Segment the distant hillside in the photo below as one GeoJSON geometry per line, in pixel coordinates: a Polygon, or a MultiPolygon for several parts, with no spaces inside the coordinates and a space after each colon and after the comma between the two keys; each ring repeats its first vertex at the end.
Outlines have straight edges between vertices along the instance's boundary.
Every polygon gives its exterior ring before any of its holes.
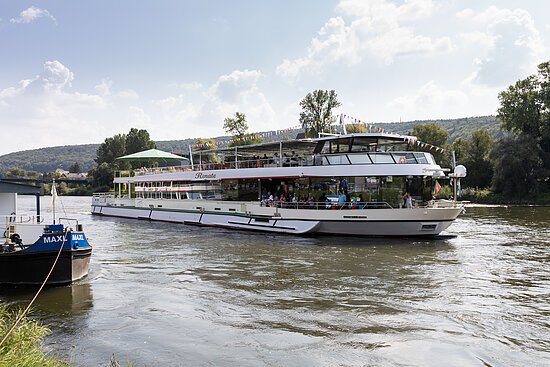
{"type": "Polygon", "coordinates": [[[470,137],[472,132],[481,128],[487,129],[495,138],[499,139],[505,136],[507,134],[500,129],[500,120],[495,116],[483,116],[479,117],[473,117],[456,119],[438,120],[422,120],[403,122],[374,124],[378,127],[381,127],[388,131],[404,134],[411,133],[415,125],[431,123],[435,123],[446,129],[449,134],[449,140],[451,142],[460,137],[467,139],[470,137]]]}
{"type": "Polygon", "coordinates": [[[22,151],[0,156],[0,171],[15,167],[42,173],[55,171],[58,167],[67,170],[77,161],[83,171],[90,169],[95,165],[94,159],[99,144],[87,144],[85,145],[73,145],[44,148],[22,151]]]}
{"type": "MultiPolygon", "coordinates": [[[[51,172],[59,168],[68,170],[76,161],[84,172],[95,166],[96,151],[100,144],[87,144],[85,145],[74,145],[43,148],[12,153],[0,157],[0,171],[15,167],[38,172],[51,172]]],[[[457,119],[441,120],[428,120],[388,123],[377,123],[373,125],[384,129],[388,131],[405,134],[412,132],[414,126],[418,124],[435,123],[445,128],[449,133],[451,143],[458,137],[468,138],[475,129],[486,128],[495,138],[502,138],[505,134],[500,128],[500,121],[494,116],[483,116],[457,119]]],[[[165,151],[182,152],[188,152],[188,145],[194,143],[195,139],[163,141],[157,142],[158,148],[165,151]]],[[[297,130],[289,130],[281,134],[268,136],[264,141],[285,140],[295,138],[297,130]]],[[[228,142],[229,136],[222,136],[214,139],[228,142]]]]}

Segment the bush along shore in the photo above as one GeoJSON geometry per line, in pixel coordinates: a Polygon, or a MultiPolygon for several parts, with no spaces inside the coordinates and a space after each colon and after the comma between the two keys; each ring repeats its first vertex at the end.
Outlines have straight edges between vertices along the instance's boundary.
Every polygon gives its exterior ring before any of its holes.
{"type": "MultiPolygon", "coordinates": [[[[0,348],[0,367],[12,367],[35,366],[49,367],[70,366],[69,362],[47,354],[43,346],[43,338],[50,333],[48,328],[25,316],[0,348]]],[[[7,305],[0,304],[0,340],[3,340],[15,321],[19,317],[22,310],[12,310],[7,305]]]]}
{"type": "Polygon", "coordinates": [[[489,189],[469,188],[465,188],[462,192],[462,200],[469,201],[474,204],[504,205],[515,206],[550,206],[550,193],[531,194],[520,196],[509,196],[502,194],[497,194],[489,189]]]}

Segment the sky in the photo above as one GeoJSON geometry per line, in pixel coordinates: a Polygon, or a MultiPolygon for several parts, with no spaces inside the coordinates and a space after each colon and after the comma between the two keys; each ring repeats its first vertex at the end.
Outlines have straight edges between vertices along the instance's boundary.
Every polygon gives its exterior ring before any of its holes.
{"type": "Polygon", "coordinates": [[[281,129],[298,126],[299,102],[308,93],[317,89],[335,90],[342,105],[334,113],[353,116],[369,123],[468,117],[495,114],[498,107],[498,93],[517,81],[537,72],[537,64],[550,60],[550,1],[532,0],[513,1],[501,0],[333,0],[272,0],[194,1],[180,0],[132,1],[121,0],[69,1],[20,1],[0,0],[0,155],[23,150],[52,146],[96,143],[134,127],[147,130],[155,141],[224,135],[223,120],[238,111],[246,114],[250,132],[281,129]]]}

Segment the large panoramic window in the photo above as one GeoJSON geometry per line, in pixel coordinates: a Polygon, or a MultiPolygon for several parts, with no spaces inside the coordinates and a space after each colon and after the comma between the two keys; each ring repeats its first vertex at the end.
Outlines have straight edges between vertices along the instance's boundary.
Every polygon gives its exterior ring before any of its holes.
{"type": "Polygon", "coordinates": [[[371,164],[372,162],[368,155],[366,154],[350,154],[348,156],[352,164],[371,164]]]}
{"type": "Polygon", "coordinates": [[[372,160],[374,164],[384,164],[395,163],[394,159],[392,157],[389,153],[369,153],[370,157],[372,160]]]}

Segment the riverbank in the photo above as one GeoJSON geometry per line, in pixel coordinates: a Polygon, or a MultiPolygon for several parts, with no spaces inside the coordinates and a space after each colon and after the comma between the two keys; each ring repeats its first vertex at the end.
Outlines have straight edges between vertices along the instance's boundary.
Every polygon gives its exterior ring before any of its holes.
{"type": "MultiPolygon", "coordinates": [[[[39,366],[48,367],[71,366],[68,362],[64,361],[53,356],[49,356],[45,351],[43,347],[43,339],[51,332],[48,328],[25,316],[20,323],[0,348],[0,366],[39,366]]],[[[20,314],[21,310],[17,311],[12,310],[4,304],[0,304],[0,340],[2,340],[20,314]]]]}
{"type": "Polygon", "coordinates": [[[497,194],[488,189],[481,189],[465,188],[462,193],[462,200],[469,201],[474,204],[521,206],[550,206],[550,193],[543,193],[534,195],[518,196],[508,196],[501,194],[497,194]]]}

